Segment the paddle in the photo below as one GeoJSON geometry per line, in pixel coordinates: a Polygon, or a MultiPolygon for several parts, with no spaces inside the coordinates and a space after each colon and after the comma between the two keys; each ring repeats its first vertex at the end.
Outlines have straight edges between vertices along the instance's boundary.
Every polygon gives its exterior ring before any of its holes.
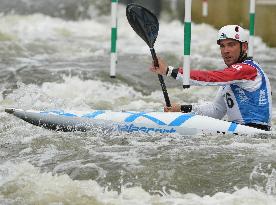
{"type": "MultiPolygon", "coordinates": [[[[147,9],[139,5],[135,4],[129,4],[126,9],[126,15],[129,22],[129,23],[135,32],[146,42],[150,49],[154,64],[155,67],[159,67],[159,65],[157,57],[154,48],[154,44],[158,35],[159,25],[159,23],[157,17],[151,12],[147,9]]],[[[164,80],[162,76],[163,75],[158,74],[158,76],[167,107],[171,107],[171,104],[169,98],[164,80]]]]}

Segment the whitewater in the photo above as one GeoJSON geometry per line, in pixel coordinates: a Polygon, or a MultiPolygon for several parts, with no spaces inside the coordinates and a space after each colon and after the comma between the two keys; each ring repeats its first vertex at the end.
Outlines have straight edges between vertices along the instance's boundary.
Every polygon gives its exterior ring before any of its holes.
{"type": "MultiPolygon", "coordinates": [[[[207,135],[189,136],[156,134],[109,132],[103,129],[96,128],[87,133],[68,133],[56,132],[33,126],[4,112],[5,107],[14,107],[23,109],[44,110],[62,109],[88,112],[93,109],[148,111],[163,111],[164,101],[157,76],[149,72],[151,58],[148,47],[130,27],[125,16],[125,7],[120,4],[118,23],[118,59],[116,80],[109,77],[110,54],[110,16],[101,15],[88,19],[73,21],[52,17],[38,13],[26,15],[8,14],[0,16],[0,90],[2,94],[0,100],[0,204],[137,204],[197,204],[249,205],[253,204],[268,205],[276,204],[276,148],[275,133],[265,138],[246,135],[207,135]]],[[[192,24],[191,68],[200,69],[220,69],[225,67],[216,42],[217,29],[207,24],[192,24]]],[[[182,65],[183,43],[183,23],[163,16],[160,20],[160,30],[155,46],[156,53],[174,66],[182,65]]],[[[206,103],[214,98],[217,87],[192,87],[186,91],[182,89],[181,83],[169,78],[165,79],[171,102],[194,103],[206,103]]],[[[260,63],[271,81],[272,91],[276,88],[276,48],[270,48],[257,36],[254,47],[255,60],[260,63]]],[[[273,106],[272,130],[275,130],[276,107],[273,106]]]]}

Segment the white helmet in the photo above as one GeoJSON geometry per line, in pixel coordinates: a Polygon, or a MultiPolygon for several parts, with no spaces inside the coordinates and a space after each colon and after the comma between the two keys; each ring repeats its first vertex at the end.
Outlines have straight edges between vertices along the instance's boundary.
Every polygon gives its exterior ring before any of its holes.
{"type": "Polygon", "coordinates": [[[233,39],[238,41],[242,43],[247,42],[248,42],[248,35],[246,31],[241,27],[237,25],[228,25],[223,27],[219,30],[217,40],[217,44],[220,45],[220,40],[229,39],[233,39]]]}

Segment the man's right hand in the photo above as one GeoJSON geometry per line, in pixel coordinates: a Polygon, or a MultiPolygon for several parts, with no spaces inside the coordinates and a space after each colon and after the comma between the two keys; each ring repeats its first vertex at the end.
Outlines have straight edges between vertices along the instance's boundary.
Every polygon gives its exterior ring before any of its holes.
{"type": "Polygon", "coordinates": [[[167,64],[164,60],[158,57],[158,59],[159,67],[155,67],[154,64],[154,62],[152,62],[152,64],[150,68],[150,71],[154,73],[162,75],[166,75],[168,65],[167,64]]]}

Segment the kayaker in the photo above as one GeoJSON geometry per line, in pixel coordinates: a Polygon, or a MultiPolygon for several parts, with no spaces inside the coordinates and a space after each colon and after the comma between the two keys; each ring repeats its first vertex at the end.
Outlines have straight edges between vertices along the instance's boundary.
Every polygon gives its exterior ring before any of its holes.
{"type": "MultiPolygon", "coordinates": [[[[248,35],[244,29],[237,25],[228,25],[221,28],[218,33],[217,43],[220,47],[221,55],[228,68],[221,70],[215,70],[211,71],[201,70],[191,70],[190,75],[190,85],[211,86],[220,86],[214,101],[210,103],[201,104],[183,105],[174,102],[171,107],[164,107],[164,112],[180,112],[187,113],[191,112],[197,114],[211,117],[221,119],[226,115],[230,121],[264,130],[270,130],[271,123],[272,103],[271,89],[269,80],[260,65],[251,58],[247,57],[248,43],[248,35]]],[[[172,77],[176,79],[182,80],[183,67],[175,68],[168,66],[163,59],[159,58],[159,67],[155,67],[153,63],[150,70],[155,73],[172,77]]]]}

